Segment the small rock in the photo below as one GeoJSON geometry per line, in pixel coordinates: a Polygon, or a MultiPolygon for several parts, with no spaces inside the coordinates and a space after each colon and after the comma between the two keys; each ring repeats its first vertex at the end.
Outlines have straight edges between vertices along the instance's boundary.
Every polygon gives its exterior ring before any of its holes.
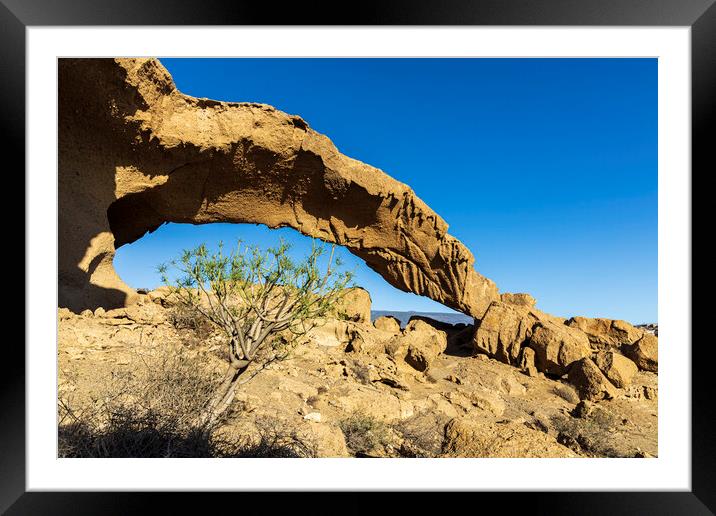
{"type": "Polygon", "coordinates": [[[545,414],[541,412],[532,412],[532,420],[527,423],[528,428],[534,429],[556,437],[557,433],[551,422],[549,417],[545,414]]]}
{"type": "Polygon", "coordinates": [[[97,317],[101,317],[105,315],[105,309],[102,307],[98,307],[94,312],[94,316],[97,317]]]}
{"type": "Polygon", "coordinates": [[[643,386],[644,397],[650,400],[656,400],[658,397],[658,392],[656,388],[648,386],[643,386]]]}
{"type": "Polygon", "coordinates": [[[321,414],[318,412],[312,412],[305,415],[304,414],[304,419],[307,420],[317,422],[321,422],[321,414]]]}
{"type": "Polygon", "coordinates": [[[520,396],[525,394],[527,390],[525,386],[520,383],[517,379],[512,376],[512,374],[510,374],[501,379],[501,385],[502,391],[511,396],[520,396]]]}
{"type": "Polygon", "coordinates": [[[82,317],[91,317],[93,316],[93,312],[88,309],[84,309],[80,314],[82,317]]]}
{"type": "Polygon", "coordinates": [[[460,385],[463,383],[461,379],[457,376],[452,374],[444,378],[448,381],[459,385],[460,385]]]}

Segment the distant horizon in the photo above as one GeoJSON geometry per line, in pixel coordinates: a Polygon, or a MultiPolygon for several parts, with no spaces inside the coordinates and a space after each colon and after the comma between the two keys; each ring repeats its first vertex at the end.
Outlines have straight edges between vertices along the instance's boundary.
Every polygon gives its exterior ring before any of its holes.
{"type": "MultiPolygon", "coordinates": [[[[172,75],[179,90],[189,95],[228,101],[265,103],[305,119],[312,128],[330,138],[342,153],[377,167],[408,186],[449,224],[449,233],[463,242],[475,256],[475,270],[494,281],[501,292],[526,292],[536,297],[538,309],[561,317],[584,316],[626,320],[639,325],[658,321],[657,248],[657,60],[585,58],[479,59],[280,59],[276,58],[198,59],[160,59],[172,75]]],[[[155,266],[176,256],[183,248],[242,239],[268,248],[282,236],[294,246],[295,256],[305,255],[311,240],[288,228],[272,230],[262,226],[223,223],[206,225],[165,224],[152,233],[118,249],[114,262],[118,275],[133,288],[154,288],[160,284],[155,266]]],[[[374,310],[453,314],[457,312],[424,297],[397,290],[345,248],[338,249],[348,268],[356,270],[356,283],[371,293],[374,310]]]]}

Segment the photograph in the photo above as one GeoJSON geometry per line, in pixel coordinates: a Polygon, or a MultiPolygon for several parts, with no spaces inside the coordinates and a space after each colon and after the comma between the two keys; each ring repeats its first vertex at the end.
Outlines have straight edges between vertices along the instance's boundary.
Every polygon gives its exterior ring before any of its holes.
{"type": "Polygon", "coordinates": [[[57,58],[57,458],[380,458],[384,459],[527,458],[659,459],[659,61],[658,57],[159,57],[61,57],[57,58]]]}

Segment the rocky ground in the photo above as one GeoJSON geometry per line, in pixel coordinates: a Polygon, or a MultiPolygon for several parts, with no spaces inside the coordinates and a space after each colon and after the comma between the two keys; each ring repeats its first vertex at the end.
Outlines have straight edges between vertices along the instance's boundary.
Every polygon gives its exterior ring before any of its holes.
{"type": "MultiPolygon", "coordinates": [[[[267,433],[301,443],[304,451],[291,456],[351,457],[653,457],[657,455],[657,387],[656,359],[630,350],[644,338],[644,332],[622,322],[579,318],[561,321],[535,310],[531,300],[506,298],[493,304],[475,332],[472,326],[446,324],[414,317],[402,331],[394,319],[382,318],[370,323],[370,299],[364,291],[358,291],[333,318],[311,331],[286,359],[246,373],[247,378],[220,433],[255,445],[267,433]],[[510,347],[515,338],[523,342],[519,354],[510,347]]],[[[60,427],[76,422],[91,410],[123,396],[123,402],[141,404],[141,399],[163,396],[174,410],[190,411],[210,381],[224,370],[224,344],[212,329],[168,301],[162,293],[152,292],[127,309],[86,311],[79,315],[60,308],[58,358],[59,374],[60,427]],[[189,392],[165,392],[168,384],[189,392]],[[153,378],[155,383],[136,383],[139,378],[153,378]],[[135,386],[145,385],[140,394],[135,386]]]]}

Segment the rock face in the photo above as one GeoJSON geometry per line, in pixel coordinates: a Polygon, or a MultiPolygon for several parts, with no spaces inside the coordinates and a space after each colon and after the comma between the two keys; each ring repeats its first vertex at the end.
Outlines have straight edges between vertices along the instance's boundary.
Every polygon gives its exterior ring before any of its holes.
{"type": "Polygon", "coordinates": [[[375,328],[393,333],[400,333],[401,329],[400,326],[400,322],[397,318],[390,316],[382,316],[375,319],[374,324],[375,328]]]}
{"type": "Polygon", "coordinates": [[[596,350],[618,350],[620,346],[633,343],[643,335],[644,331],[633,326],[625,321],[600,318],[573,317],[566,322],[567,326],[579,329],[586,333],[592,346],[596,350]]]}
{"type": "Polygon", "coordinates": [[[573,362],[592,355],[587,337],[581,332],[563,325],[559,325],[549,322],[541,322],[534,328],[529,345],[535,352],[535,360],[537,369],[543,372],[559,376],[565,374],[573,362]]]}
{"type": "Polygon", "coordinates": [[[500,297],[494,283],[475,272],[473,254],[447,231],[449,226],[407,187],[378,169],[342,155],[328,138],[312,130],[304,120],[264,104],[223,102],[187,96],[177,90],[169,73],[156,59],[59,59],[59,305],[77,312],[98,307],[115,308],[132,304],[138,295],[117,276],[112,264],[116,248],[138,239],[167,222],[200,224],[222,222],[263,224],[271,228],[289,226],[306,235],[344,246],[397,288],[425,296],[474,317],[481,317],[490,302],[500,297]]]}
{"type": "Polygon", "coordinates": [[[538,321],[537,315],[526,310],[506,303],[496,301],[491,304],[477,327],[474,340],[476,351],[484,353],[508,364],[516,364],[522,348],[531,336],[533,327],[538,321]]]}
{"type": "Polygon", "coordinates": [[[658,337],[646,333],[643,337],[633,344],[628,346],[624,346],[623,350],[626,356],[632,359],[641,370],[654,372],[658,372],[658,337]]]}
{"type": "Polygon", "coordinates": [[[569,371],[568,380],[576,389],[581,400],[596,401],[613,398],[618,393],[616,389],[604,375],[593,361],[588,358],[584,358],[573,364],[569,371]]]}
{"type": "Polygon", "coordinates": [[[576,456],[569,449],[557,443],[545,433],[529,429],[525,426],[513,423],[500,424],[469,420],[462,418],[454,418],[445,425],[445,439],[443,445],[443,451],[446,456],[473,457],[500,457],[504,458],[515,457],[553,457],[562,458],[576,456]]]}
{"type": "Polygon", "coordinates": [[[619,388],[625,388],[630,384],[633,377],[638,371],[636,364],[631,360],[615,352],[600,351],[595,355],[594,362],[599,368],[614,385],[619,388]]]}
{"type": "Polygon", "coordinates": [[[559,376],[564,374],[571,363],[591,354],[590,344],[586,334],[578,329],[567,326],[560,319],[525,305],[495,301],[491,303],[481,321],[477,323],[473,343],[477,352],[486,354],[501,361],[521,368],[532,375],[537,371],[559,376]],[[534,352],[525,352],[528,347],[534,352]]]}
{"type": "Polygon", "coordinates": [[[371,304],[371,298],[369,293],[364,288],[356,287],[348,290],[336,304],[334,311],[335,315],[340,319],[362,323],[370,322],[371,304]]]}
{"type": "Polygon", "coordinates": [[[387,343],[385,349],[388,354],[396,358],[403,358],[408,365],[421,372],[427,371],[433,362],[447,348],[447,336],[445,332],[437,329],[422,320],[411,320],[403,332],[387,343]]]}
{"type": "Polygon", "coordinates": [[[525,293],[502,293],[500,297],[502,302],[504,303],[527,307],[528,308],[532,308],[536,306],[536,301],[534,297],[529,294],[525,293]]]}

